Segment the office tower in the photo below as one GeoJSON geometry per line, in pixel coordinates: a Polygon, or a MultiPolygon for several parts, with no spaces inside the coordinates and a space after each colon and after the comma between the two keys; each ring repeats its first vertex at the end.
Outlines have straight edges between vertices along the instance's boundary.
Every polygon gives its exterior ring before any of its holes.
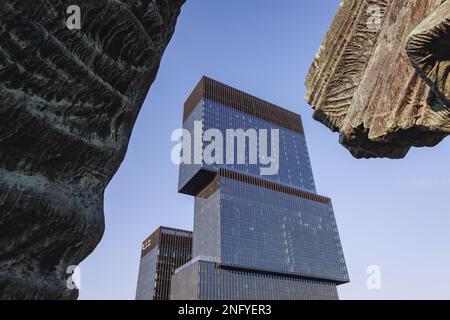
{"type": "Polygon", "coordinates": [[[143,242],[136,295],[136,300],[170,300],[171,278],[175,270],[187,262],[192,259],[192,231],[187,231],[164,227],[160,227],[149,237],[143,242]]]}
{"type": "Polygon", "coordinates": [[[219,138],[205,139],[191,149],[191,164],[180,164],[179,192],[195,196],[193,244],[193,260],[177,269],[172,279],[172,299],[337,299],[337,285],[349,282],[347,270],[330,199],[317,195],[301,120],[299,115],[208,78],[204,76],[185,103],[183,128],[195,136],[199,131],[206,136],[206,132],[220,132],[223,137],[231,137],[228,131],[241,129],[248,134],[239,148],[237,137],[231,145],[229,139],[222,144],[230,147],[218,152],[225,160],[213,162],[204,157],[199,163],[195,148],[208,149],[211,141],[222,143],[219,138]],[[278,153],[277,170],[270,174],[262,174],[262,168],[269,165],[266,160],[278,153]],[[254,129],[259,135],[257,148],[251,147],[256,137],[248,129],[254,129]],[[255,152],[263,163],[249,164],[255,152]],[[237,150],[243,146],[248,150],[243,157],[237,150]]]}

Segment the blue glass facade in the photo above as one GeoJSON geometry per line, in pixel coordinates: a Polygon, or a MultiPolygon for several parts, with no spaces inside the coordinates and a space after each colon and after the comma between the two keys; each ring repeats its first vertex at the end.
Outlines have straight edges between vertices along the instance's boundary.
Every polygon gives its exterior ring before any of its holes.
{"type": "Polygon", "coordinates": [[[136,293],[136,300],[170,300],[171,278],[176,269],[192,259],[192,232],[190,231],[164,227],[160,227],[143,242],[136,293]]]}
{"type": "MultiPolygon", "coordinates": [[[[201,126],[201,135],[211,129],[219,130],[224,138],[223,145],[223,163],[207,164],[203,158],[200,165],[195,163],[194,147],[192,143],[190,164],[180,164],[179,190],[181,190],[200,170],[215,172],[220,168],[232,170],[256,177],[261,177],[261,167],[268,166],[263,164],[259,161],[260,152],[270,157],[272,148],[279,147],[278,170],[277,174],[263,176],[268,180],[314,193],[316,192],[306,141],[304,135],[268,121],[235,109],[213,100],[203,98],[197,105],[183,124],[183,128],[189,131],[194,140],[194,123],[198,122],[201,126]],[[252,155],[249,137],[245,142],[245,163],[238,164],[238,139],[234,141],[233,157],[227,153],[226,142],[227,130],[242,130],[246,132],[250,129],[258,130],[263,129],[267,130],[267,140],[266,151],[262,152],[259,140],[256,144],[256,156],[259,160],[255,165],[249,160],[252,155]],[[273,144],[271,133],[274,129],[279,131],[279,143],[273,144]],[[234,158],[234,163],[226,164],[229,157],[234,158]]],[[[210,142],[202,142],[203,151],[210,142]]],[[[298,117],[299,125],[301,121],[298,117]]]]}
{"type": "Polygon", "coordinates": [[[289,194],[225,178],[221,178],[221,227],[222,261],[227,264],[236,265],[259,269],[288,273],[292,273],[344,281],[348,281],[347,273],[343,253],[331,204],[325,204],[289,194]]]}
{"type": "Polygon", "coordinates": [[[193,257],[202,256],[213,258],[217,260],[221,260],[221,218],[222,214],[221,209],[221,190],[217,190],[208,197],[199,196],[195,198],[194,223],[196,232],[193,235],[193,257]]]}
{"type": "Polygon", "coordinates": [[[344,282],[349,280],[331,202],[321,202],[284,192],[278,191],[220,176],[217,190],[207,196],[196,197],[195,202],[193,247],[193,256],[204,256],[224,264],[267,271],[308,276],[344,282]]]}
{"type": "MultiPolygon", "coordinates": [[[[191,151],[190,163],[181,163],[179,169],[179,191],[203,168],[203,161],[198,164],[195,163],[193,145],[191,151]]],[[[200,101],[188,118],[184,121],[183,125],[183,129],[189,131],[191,135],[191,146],[194,138],[194,126],[195,122],[200,122],[203,126],[203,101],[200,101]]],[[[202,148],[203,150],[203,143],[202,148]]]]}
{"type": "Polygon", "coordinates": [[[318,280],[294,278],[283,275],[269,275],[261,273],[221,268],[217,263],[199,260],[179,271],[174,275],[172,281],[171,300],[338,300],[338,295],[337,290],[334,284],[318,280]]]}
{"type": "Polygon", "coordinates": [[[138,282],[136,292],[136,300],[153,300],[156,283],[157,267],[158,261],[159,247],[155,247],[147,254],[141,258],[139,269],[138,282]]]}
{"type": "MultiPolygon", "coordinates": [[[[245,131],[252,129],[278,130],[279,171],[274,175],[261,175],[261,163],[249,164],[249,159],[252,155],[248,139],[245,143],[246,151],[246,163],[230,163],[208,164],[204,158],[200,165],[182,164],[180,168],[180,192],[195,195],[193,246],[194,260],[175,272],[173,285],[176,289],[173,299],[337,299],[336,286],[349,281],[346,265],[332,206],[331,200],[317,194],[300,117],[285,110],[205,77],[188,100],[185,110],[184,128],[193,134],[196,120],[202,134],[216,128],[226,138],[228,129],[245,131]]],[[[268,152],[276,140],[269,139],[268,152]]],[[[210,142],[203,142],[200,147],[205,150],[210,142]]],[[[253,152],[260,154],[261,143],[253,152]]],[[[228,158],[224,147],[223,160],[228,158]]]]}

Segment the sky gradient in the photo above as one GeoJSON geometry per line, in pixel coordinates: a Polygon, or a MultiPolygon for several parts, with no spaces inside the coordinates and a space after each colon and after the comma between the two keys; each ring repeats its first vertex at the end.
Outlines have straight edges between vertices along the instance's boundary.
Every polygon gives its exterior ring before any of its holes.
{"type": "Polygon", "coordinates": [[[351,282],[339,288],[340,299],[450,299],[450,203],[449,199],[450,173],[447,166],[450,153],[450,139],[434,148],[413,149],[404,160],[355,160],[338,142],[338,137],[321,124],[312,119],[312,111],[304,100],[305,92],[304,80],[312,60],[339,5],[339,0],[300,1],[296,0],[188,0],[182,10],[175,34],[164,56],[158,76],[152,87],[136,124],[125,161],[107,189],[105,201],[106,230],[103,239],[95,251],[81,265],[81,286],[80,299],[134,299],[139,265],[141,242],[160,225],[172,227],[192,229],[194,206],[193,197],[177,194],[178,168],[171,161],[171,151],[175,143],[170,140],[172,131],[182,126],[183,103],[203,74],[293,111],[302,114],[316,185],[319,193],[332,199],[351,282]],[[371,264],[381,267],[381,290],[369,290],[366,285],[367,277],[366,270],[371,264]]]}

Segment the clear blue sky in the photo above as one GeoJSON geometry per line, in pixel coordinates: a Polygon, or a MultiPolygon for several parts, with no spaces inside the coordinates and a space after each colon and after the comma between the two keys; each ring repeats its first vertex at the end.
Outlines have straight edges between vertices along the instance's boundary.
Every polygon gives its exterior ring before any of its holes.
{"type": "Polygon", "coordinates": [[[316,184],[320,193],[332,198],[351,280],[350,284],[340,287],[339,291],[341,299],[450,298],[450,204],[449,200],[450,174],[448,163],[450,152],[450,140],[432,149],[414,149],[405,160],[354,160],[338,142],[338,137],[319,123],[312,120],[312,111],[304,100],[305,90],[304,79],[311,62],[338,7],[339,0],[300,1],[296,0],[188,0],[182,11],[174,37],[164,56],[158,76],[148,96],[136,125],[125,162],[107,189],[105,203],[106,231],[102,241],[92,255],[81,264],[81,299],[134,299],[139,263],[141,242],[160,225],[192,229],[194,205],[193,197],[177,194],[178,169],[171,161],[171,150],[174,144],[170,139],[172,131],[181,126],[183,103],[199,79],[204,74],[301,114],[303,118],[316,184]],[[369,291],[366,286],[366,270],[369,265],[379,265],[382,272],[382,288],[378,291],[369,291]]]}

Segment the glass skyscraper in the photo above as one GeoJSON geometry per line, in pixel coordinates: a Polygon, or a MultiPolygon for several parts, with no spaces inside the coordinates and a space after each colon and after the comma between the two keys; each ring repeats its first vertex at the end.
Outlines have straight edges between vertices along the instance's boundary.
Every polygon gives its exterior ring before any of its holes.
{"type": "MultiPolygon", "coordinates": [[[[240,154],[236,137],[233,147],[220,154],[225,161],[213,163],[204,157],[195,162],[195,145],[190,153],[192,162],[180,164],[179,192],[195,196],[193,244],[193,260],[177,269],[172,279],[171,299],[338,299],[336,286],[349,282],[347,270],[330,199],[317,194],[300,116],[284,109],[204,76],[184,105],[184,127],[193,136],[214,130],[226,138],[229,129],[245,131],[266,129],[267,145],[260,138],[256,147],[252,149],[251,134],[247,135],[243,144],[245,155],[240,154]],[[276,173],[262,176],[261,168],[268,165],[265,158],[274,156],[269,151],[278,153],[276,173]],[[252,158],[258,158],[260,162],[249,164],[252,158]]],[[[200,143],[201,152],[207,149],[210,141],[200,143]]]]}
{"type": "Polygon", "coordinates": [[[170,300],[171,279],[176,269],[192,259],[192,232],[188,231],[165,227],[160,227],[144,241],[142,245],[140,265],[136,293],[136,300],[170,300]]]}

